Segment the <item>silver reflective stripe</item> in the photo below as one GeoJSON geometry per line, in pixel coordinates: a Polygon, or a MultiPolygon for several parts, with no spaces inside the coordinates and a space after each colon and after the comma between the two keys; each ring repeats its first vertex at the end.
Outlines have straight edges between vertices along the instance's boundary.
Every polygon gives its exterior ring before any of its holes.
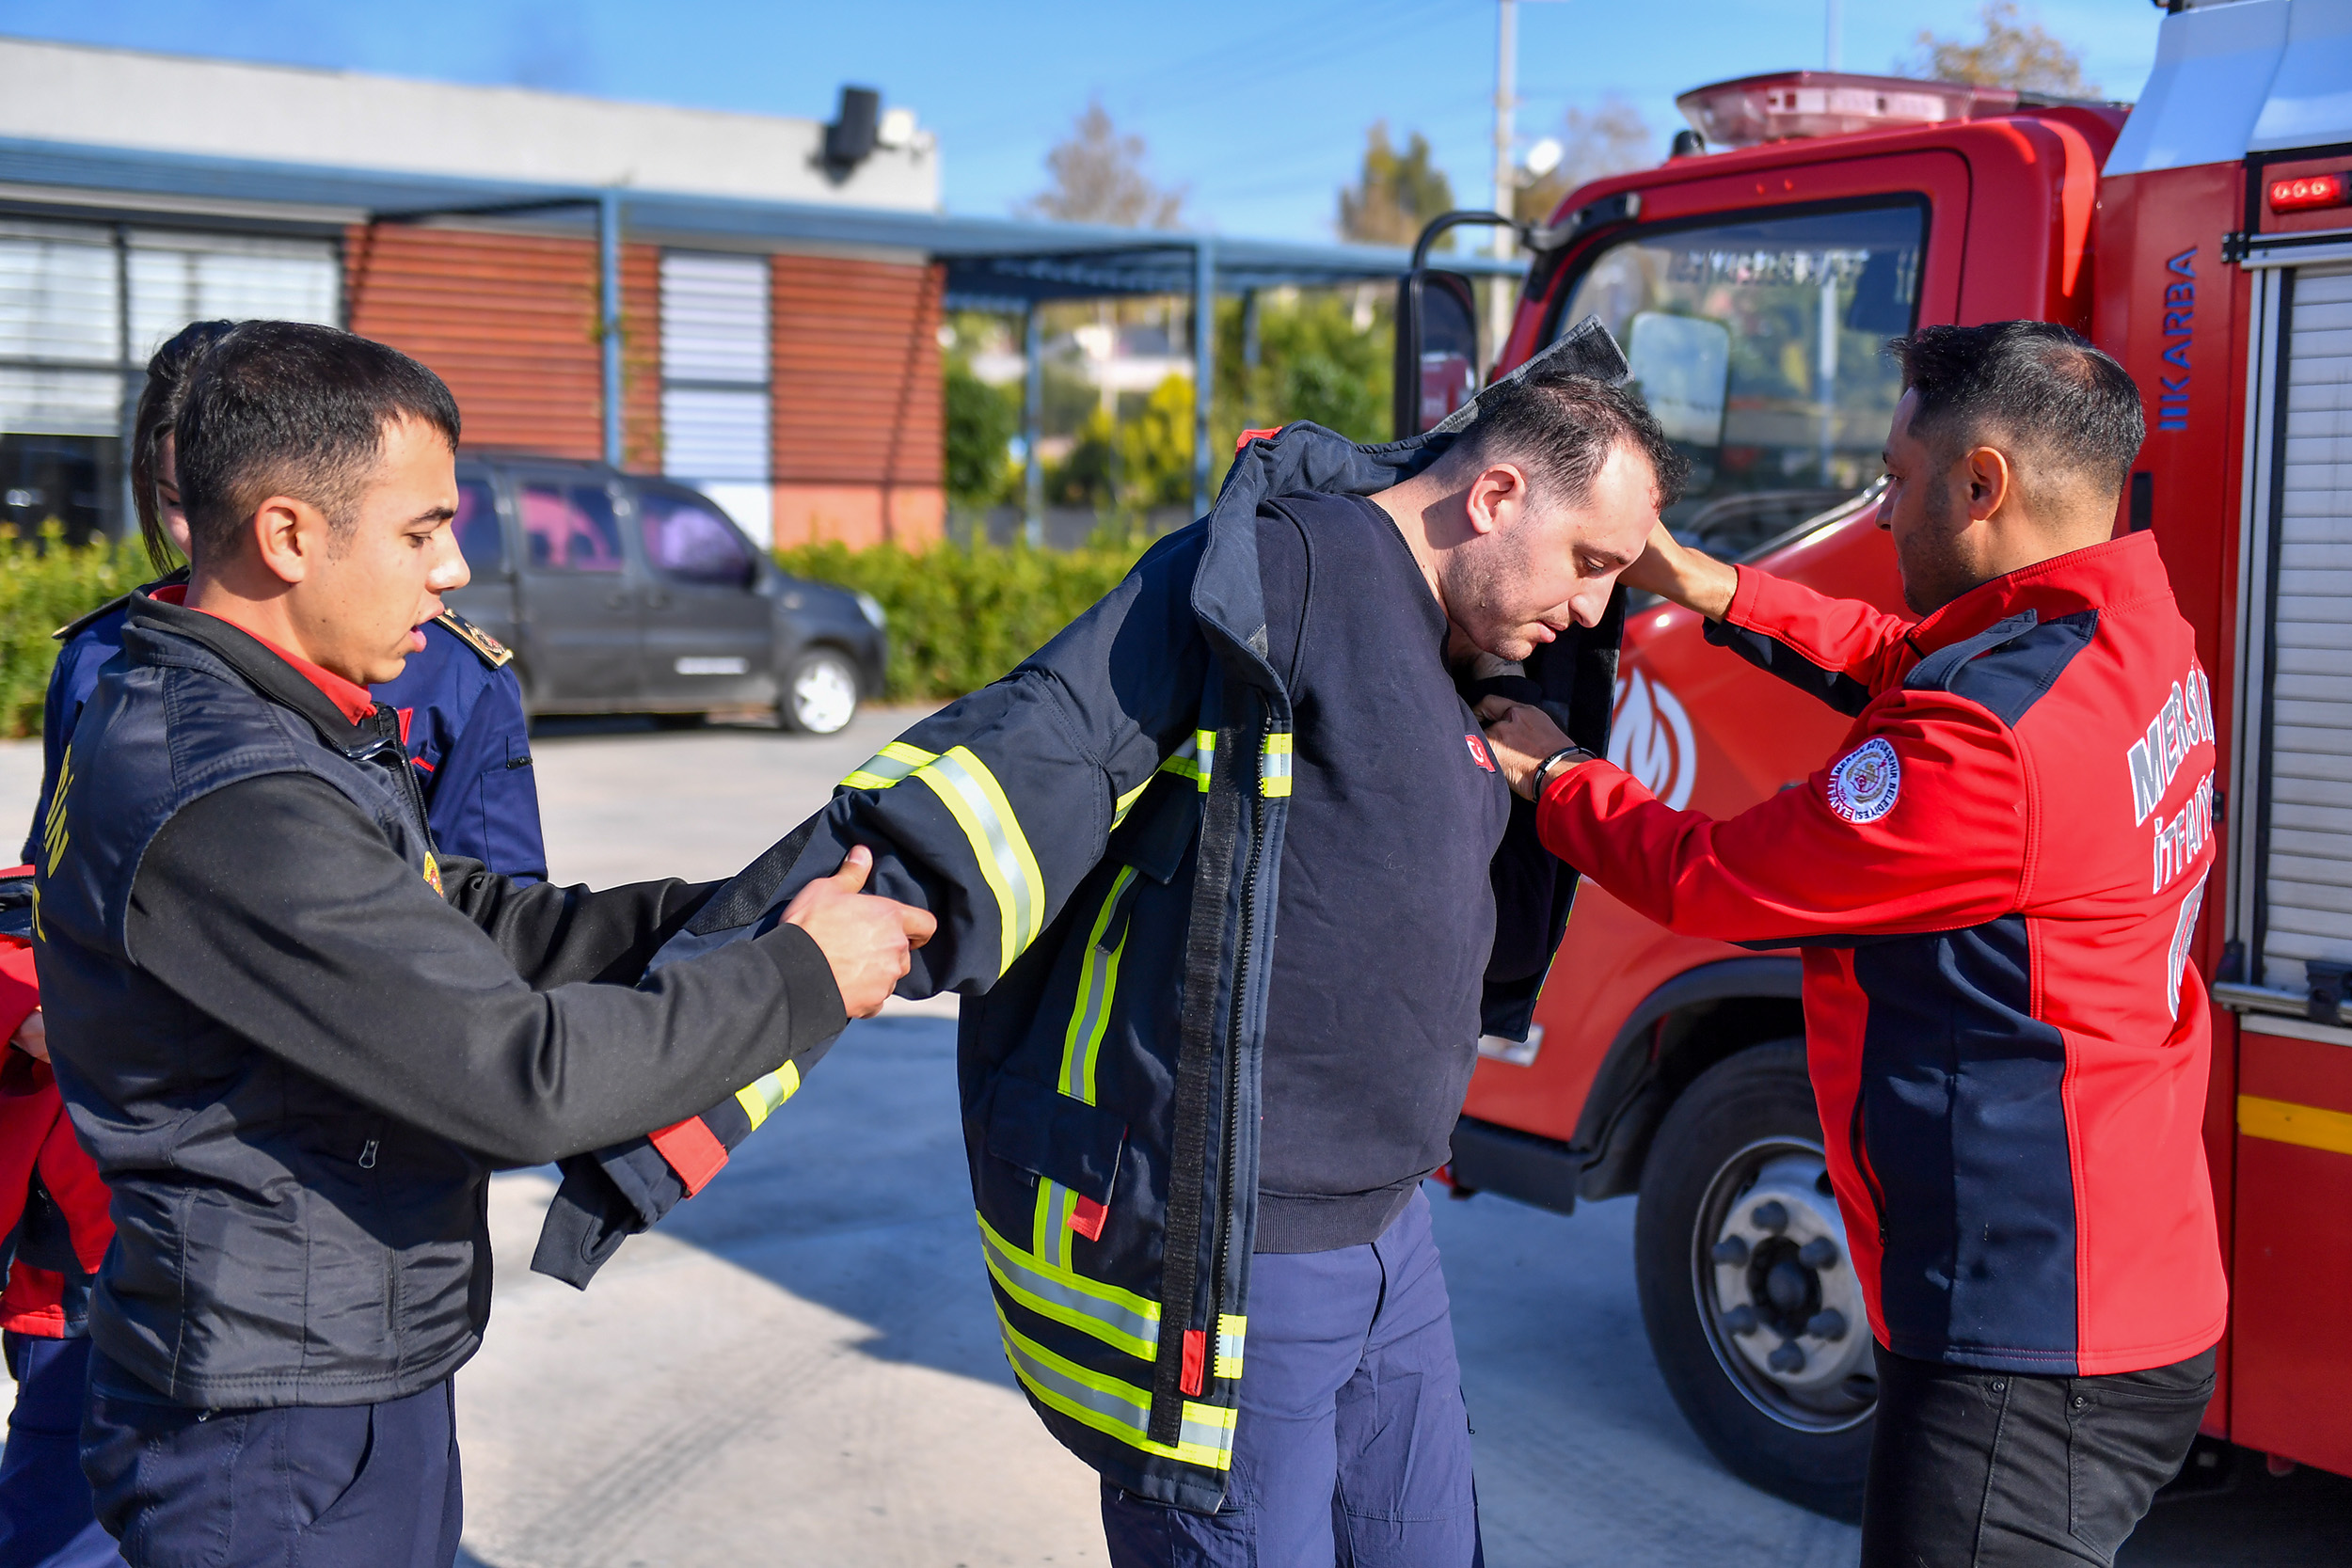
{"type": "Polygon", "coordinates": [[[890,788],[933,759],[933,754],[900,741],[894,741],[843,780],[842,786],[856,789],[890,788]]]}
{"type": "Polygon", "coordinates": [[[1041,875],[1007,800],[984,764],[966,748],[957,747],[924,766],[915,776],[936,792],[965,832],[984,877],[999,901],[1002,947],[1001,974],[1038,934],[1042,925],[1044,896],[1041,875]]]}
{"type": "Polygon", "coordinates": [[[1021,1336],[999,1313],[1000,1323],[1009,1361],[1025,1385],[1047,1405],[1073,1418],[1146,1451],[1219,1469],[1230,1468],[1233,1434],[1231,1410],[1187,1402],[1184,1405],[1178,1444],[1172,1448],[1153,1441],[1148,1436],[1151,1399],[1147,1391],[1076,1366],[1021,1336]]]}
{"type": "Polygon", "coordinates": [[[1079,1329],[1121,1351],[1147,1361],[1155,1358],[1159,1316],[1156,1307],[1136,1298],[1133,1306],[1089,1291],[1078,1285],[1073,1275],[1052,1271],[1008,1244],[982,1220],[980,1224],[985,1255],[992,1273],[1008,1292],[1044,1316],[1079,1329]]]}
{"type": "Polygon", "coordinates": [[[1066,1035],[1061,1090],[1070,1097],[1092,1103],[1093,1067],[1115,990],[1125,934],[1108,952],[1102,946],[1120,900],[1137,874],[1133,867],[1123,867],[1117,875],[1093,925],[1082,962],[1077,1005],[1066,1035]]]}

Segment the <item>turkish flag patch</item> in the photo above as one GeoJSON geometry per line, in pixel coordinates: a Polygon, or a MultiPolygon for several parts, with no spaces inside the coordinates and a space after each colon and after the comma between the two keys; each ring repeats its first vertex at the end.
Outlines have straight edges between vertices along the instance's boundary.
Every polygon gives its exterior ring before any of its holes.
{"type": "Polygon", "coordinates": [[[1464,738],[1472,759],[1480,768],[1489,772],[1496,772],[1496,767],[1482,736],[1476,734],[1467,734],[1464,738]]]}

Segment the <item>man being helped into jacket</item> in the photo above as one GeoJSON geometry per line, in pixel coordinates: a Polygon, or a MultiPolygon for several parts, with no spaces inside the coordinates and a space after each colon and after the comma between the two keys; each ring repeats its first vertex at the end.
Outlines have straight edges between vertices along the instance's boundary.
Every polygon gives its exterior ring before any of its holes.
{"type": "MultiPolygon", "coordinates": [[[[1123,1565],[1373,1562],[1466,1568],[1478,1555],[1469,1440],[1447,1301],[1420,1181],[1443,1162],[1482,1031],[1519,1033],[1561,926],[1567,889],[1492,763],[1448,658],[1475,650],[1517,661],[1600,744],[1618,626],[1613,578],[1637,555],[1681,470],[1654,420],[1628,390],[1557,364],[1486,391],[1460,437],[1362,449],[1309,425],[1247,442],[1213,515],[1154,546],[1125,582],[1007,678],[916,726],[847,778],[830,807],[722,893],[670,947],[680,956],[761,929],[775,901],[862,843],[876,847],[876,886],[940,917],[902,992],[961,990],[960,1085],[981,1243],[1009,1365],[1051,1432],[1099,1471],[1111,1560],[1123,1565]]],[[[696,1136],[726,1144],[727,1105],[696,1136]]]]}
{"type": "Polygon", "coordinates": [[[142,597],[75,730],[40,843],[32,927],[52,1061],[77,1132],[111,1192],[117,1236],[97,1278],[83,1461],[103,1522],[132,1564],[303,1562],[423,1568],[453,1561],[461,1523],[450,1378],[477,1348],[490,1305],[485,1180],[494,1168],[540,1163],[672,1122],[732,1086],[793,1069],[888,993],[930,917],[859,892],[863,856],[802,897],[771,932],[637,985],[648,957],[699,910],[711,889],[669,880],[605,891],[516,884],[436,848],[393,712],[364,688],[394,677],[467,570],[451,538],[458,411],[437,376],[390,349],[325,327],[262,321],[228,333],[197,367],[176,426],[177,467],[192,529],[192,581],[142,597]]]}
{"type": "Polygon", "coordinates": [[[1866,1565],[2106,1563],[2186,1453],[2211,1392],[2227,1297],[2202,1139],[2210,1043],[2205,987],[2189,960],[2213,847],[2214,721],[2210,690],[2152,533],[2111,538],[2119,491],[2144,435],[2138,393],[2122,368],[2062,326],[2021,322],[1925,330],[1894,343],[1906,382],[1885,449],[1889,483],[1876,520],[1891,532],[1914,624],[1678,546],[1661,529],[1628,579],[1706,615],[1708,636],[1855,718],[1835,757],[1810,780],[1723,822],[1666,807],[1617,768],[1581,753],[1534,709],[1491,703],[1489,738],[1519,790],[1538,797],[1543,841],[1617,896],[1674,930],[1764,946],[1804,943],[1808,1054],[1832,1178],[1872,1322],[1880,1390],[1862,1542],[1866,1565]]]}

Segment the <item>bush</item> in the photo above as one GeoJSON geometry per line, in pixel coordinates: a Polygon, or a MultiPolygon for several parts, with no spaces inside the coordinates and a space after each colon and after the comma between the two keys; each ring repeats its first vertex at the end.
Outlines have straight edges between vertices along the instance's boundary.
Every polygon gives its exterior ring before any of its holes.
{"type": "Polygon", "coordinates": [[[152,572],[136,538],[119,544],[102,541],[84,546],[67,546],[60,525],[52,520],[37,541],[21,538],[12,528],[0,527],[0,736],[18,738],[39,735],[49,675],[61,646],[51,636],[59,627],[147,580],[152,572]]]}
{"type": "Polygon", "coordinates": [[[885,607],[890,646],[885,695],[894,700],[946,699],[974,690],[1003,675],[1121,581],[1146,544],[1104,531],[1077,551],[1049,551],[1015,546],[942,544],[918,552],[889,543],[856,551],[834,542],[783,549],[776,556],[783,568],[801,577],[869,593],[885,607]]]}

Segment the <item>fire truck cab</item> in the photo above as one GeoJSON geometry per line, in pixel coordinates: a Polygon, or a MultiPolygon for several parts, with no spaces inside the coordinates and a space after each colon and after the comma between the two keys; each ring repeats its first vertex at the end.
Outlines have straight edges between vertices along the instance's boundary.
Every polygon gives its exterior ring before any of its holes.
{"type": "MultiPolygon", "coordinates": [[[[1535,259],[1495,372],[1509,370],[1590,314],[1624,343],[1644,397],[1693,462],[1690,491],[1664,520],[1708,551],[1900,611],[1893,548],[1873,523],[1879,452],[1900,386],[1881,343],[1919,325],[2036,318],[2072,325],[2118,357],[2143,388],[2150,434],[2118,509],[2117,531],[2153,530],[2215,686],[2227,783],[2215,811],[2223,842],[2194,953],[2214,991],[2215,1055],[2205,1134],[2234,1303],[2206,1432],[2279,1456],[2352,1474],[2352,1354],[2342,1331],[2352,1279],[2352,5],[2341,0],[2171,1],[2153,73],[2136,105],[2058,102],[1966,86],[1797,71],[1700,87],[1679,101],[1706,147],[1574,192],[1548,226],[1523,231],[1535,259]]],[[[1638,1191],[1636,1269],[1648,1335],[1677,1404],[1723,1463],[1761,1487],[1833,1514],[1857,1513],[1877,1393],[1866,1324],[1805,1075],[1798,958],[1672,936],[1587,883],[1527,1041],[1486,1040],[1454,1143],[1453,1183],[1551,1208],[1638,1191]]],[[[1846,721],[1703,641],[1695,615],[1653,603],[1629,614],[1610,754],[1672,805],[1728,816],[1823,765],[1846,721]]],[[[1482,362],[1467,282],[1420,270],[1399,294],[1399,434],[1428,428],[1466,393],[1459,366],[1482,362]]]]}

